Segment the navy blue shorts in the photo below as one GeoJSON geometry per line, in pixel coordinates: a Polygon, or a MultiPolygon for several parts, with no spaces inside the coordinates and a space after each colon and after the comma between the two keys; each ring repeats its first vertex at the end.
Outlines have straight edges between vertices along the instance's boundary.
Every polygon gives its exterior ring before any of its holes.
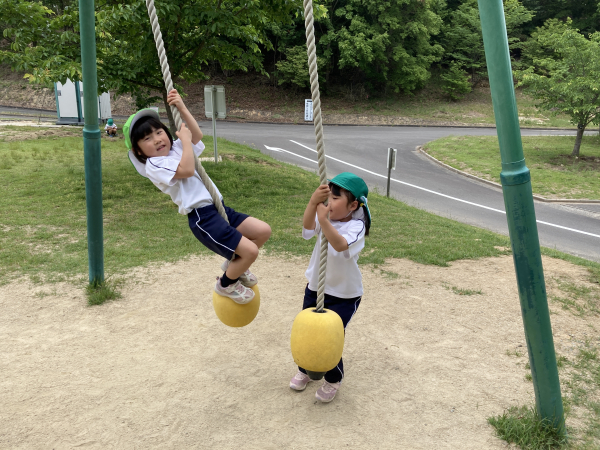
{"type": "Polygon", "coordinates": [[[232,258],[243,235],[236,228],[249,216],[243,213],[239,213],[223,204],[229,221],[229,225],[220,215],[215,205],[211,205],[193,210],[188,214],[188,219],[190,228],[196,237],[205,247],[229,260],[232,258]]]}

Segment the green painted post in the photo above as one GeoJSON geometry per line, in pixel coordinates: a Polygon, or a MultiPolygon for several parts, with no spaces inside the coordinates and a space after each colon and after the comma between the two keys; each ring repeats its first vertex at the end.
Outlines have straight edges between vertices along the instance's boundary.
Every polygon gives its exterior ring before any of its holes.
{"type": "Polygon", "coordinates": [[[84,83],[84,113],[85,123],[83,131],[86,196],[88,243],[89,275],[90,284],[100,283],[104,281],[103,247],[102,181],[101,160],[101,134],[98,124],[98,105],[95,27],[95,15],[94,0],[79,0],[80,16],[80,36],[81,42],[82,76],[84,83]]]}
{"type": "Polygon", "coordinates": [[[536,405],[541,418],[550,420],[561,433],[565,433],[564,414],[544,278],[529,170],[525,164],[519,125],[502,0],[478,0],[486,58],[502,162],[501,178],[516,275],[536,401],[536,405]]]}

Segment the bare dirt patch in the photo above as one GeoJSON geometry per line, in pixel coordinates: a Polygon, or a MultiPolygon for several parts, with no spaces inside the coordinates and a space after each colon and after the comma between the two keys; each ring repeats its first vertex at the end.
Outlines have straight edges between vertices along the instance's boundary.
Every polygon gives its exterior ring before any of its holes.
{"type": "MultiPolygon", "coordinates": [[[[131,271],[123,288],[123,299],[97,307],[87,307],[83,291],[68,284],[37,286],[22,280],[0,287],[0,395],[2,399],[0,448],[23,449],[104,448],[145,448],[278,449],[282,448],[415,449],[505,449],[505,444],[495,438],[485,419],[511,405],[533,404],[533,384],[524,380],[526,356],[508,356],[510,352],[526,355],[525,341],[511,256],[453,263],[449,268],[421,265],[405,260],[393,260],[381,268],[363,267],[365,290],[362,304],[348,327],[345,351],[346,379],[332,404],[316,403],[314,393],[320,383],[311,383],[305,392],[297,393],[287,387],[295,368],[288,345],[292,321],[301,306],[307,260],[261,256],[255,265],[262,297],[261,309],[255,321],[243,329],[231,329],[220,323],[211,308],[211,289],[221,261],[218,257],[200,258],[131,271]],[[457,295],[458,290],[482,291],[477,295],[457,295]]],[[[599,320],[578,318],[551,303],[553,325],[558,353],[570,353],[599,320]]],[[[544,258],[546,278],[586,280],[586,270],[562,261],[544,258]]]]}

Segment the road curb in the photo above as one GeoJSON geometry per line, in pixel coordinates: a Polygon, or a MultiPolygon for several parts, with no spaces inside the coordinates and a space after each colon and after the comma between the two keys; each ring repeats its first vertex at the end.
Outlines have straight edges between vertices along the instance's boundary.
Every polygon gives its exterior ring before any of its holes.
{"type": "MultiPolygon", "coordinates": [[[[502,189],[502,185],[498,183],[484,179],[457,169],[438,160],[426,152],[423,148],[423,146],[417,146],[416,150],[433,162],[453,172],[485,184],[502,189]]],[[[548,199],[534,194],[533,198],[541,202],[552,203],[566,203],[589,204],[600,204],[600,200],[578,199],[548,199]]]]}
{"type": "MultiPolygon", "coordinates": [[[[467,128],[496,129],[496,126],[491,124],[450,124],[444,123],[438,124],[434,123],[416,124],[378,124],[362,123],[358,124],[342,123],[324,123],[324,126],[357,127],[361,126],[370,127],[408,127],[431,128],[467,128]]],[[[303,121],[295,122],[276,122],[246,119],[240,116],[229,116],[229,118],[218,121],[251,124],[291,125],[305,125],[314,126],[313,122],[307,122],[303,121]]],[[[24,108],[12,106],[8,106],[0,105],[0,108],[6,108],[15,110],[26,109],[30,111],[45,112],[53,116],[56,114],[56,110],[48,110],[36,108],[24,108]]],[[[556,130],[574,131],[576,128],[544,127],[521,127],[522,129],[531,130],[538,130],[542,131],[547,130],[556,130]]],[[[129,116],[113,115],[113,117],[122,120],[126,120],[129,116]]],[[[206,122],[210,123],[210,119],[196,120],[199,122],[206,122]]],[[[166,115],[160,117],[165,120],[166,115]]],[[[22,115],[27,116],[27,113],[21,113],[22,115]]],[[[31,113],[29,116],[33,116],[31,113]]]]}

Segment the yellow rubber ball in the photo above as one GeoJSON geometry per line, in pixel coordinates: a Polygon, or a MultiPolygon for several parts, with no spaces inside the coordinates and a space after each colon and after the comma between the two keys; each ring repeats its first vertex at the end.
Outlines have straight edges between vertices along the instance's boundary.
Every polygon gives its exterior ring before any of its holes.
{"type": "Polygon", "coordinates": [[[213,307],[218,318],[226,325],[233,327],[242,327],[247,325],[253,321],[259,311],[260,303],[260,293],[257,285],[251,287],[255,294],[254,298],[248,304],[238,304],[231,299],[220,295],[213,291],[213,307]]]}
{"type": "Polygon", "coordinates": [[[307,308],[300,312],[294,320],[291,333],[291,349],[294,360],[297,365],[312,372],[326,372],[334,368],[341,358],[344,344],[344,328],[342,320],[336,312],[324,308],[322,313],[316,312],[316,308],[307,308]]]}

